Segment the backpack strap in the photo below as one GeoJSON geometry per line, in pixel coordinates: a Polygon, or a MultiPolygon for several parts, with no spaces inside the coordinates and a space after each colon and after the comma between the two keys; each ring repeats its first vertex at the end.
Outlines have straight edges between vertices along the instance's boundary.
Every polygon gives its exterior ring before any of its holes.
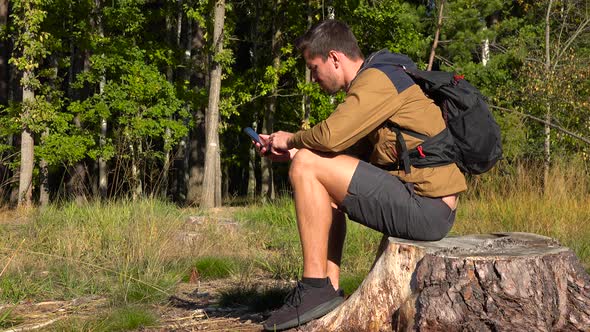
{"type": "MultiPolygon", "coordinates": [[[[411,172],[411,164],[409,156],[409,152],[406,144],[402,134],[400,128],[395,125],[396,124],[392,124],[389,126],[389,129],[396,133],[396,140],[397,142],[400,146],[401,153],[399,157],[397,158],[400,160],[404,170],[407,175],[411,172]]],[[[391,123],[389,121],[388,124],[390,124],[391,123]]]]}
{"type": "Polygon", "coordinates": [[[429,167],[434,167],[447,165],[455,162],[455,152],[453,149],[454,143],[452,135],[447,127],[436,135],[431,137],[406,128],[402,128],[397,124],[390,121],[386,121],[385,126],[396,134],[396,139],[400,149],[398,160],[392,167],[387,167],[388,170],[404,170],[406,174],[411,174],[411,165],[418,168],[429,167]],[[408,148],[402,133],[424,141],[416,147],[410,150],[408,148]]]}
{"type": "Polygon", "coordinates": [[[407,147],[405,140],[403,137],[402,132],[409,135],[422,140],[422,141],[426,141],[429,137],[423,134],[421,134],[412,130],[408,129],[401,128],[398,124],[390,121],[386,121],[385,126],[396,134],[396,139],[400,147],[401,153],[399,157],[400,163],[404,170],[406,174],[411,174],[411,167],[410,152],[407,147]]]}

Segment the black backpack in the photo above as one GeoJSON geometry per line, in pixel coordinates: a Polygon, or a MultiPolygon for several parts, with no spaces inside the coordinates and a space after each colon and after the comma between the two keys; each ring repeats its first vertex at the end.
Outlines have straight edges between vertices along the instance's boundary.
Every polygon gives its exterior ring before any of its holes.
{"type": "Polygon", "coordinates": [[[491,169],[502,156],[502,151],[500,129],[489,110],[484,98],[477,88],[470,84],[461,76],[452,73],[440,71],[422,71],[401,66],[405,71],[441,109],[447,128],[437,135],[430,137],[397,126],[391,123],[386,124],[396,133],[401,152],[400,159],[403,163],[402,168],[409,174],[411,165],[415,167],[432,167],[446,165],[455,162],[462,172],[470,174],[481,174],[491,169]],[[423,140],[422,144],[411,150],[407,149],[401,132],[423,140]]]}

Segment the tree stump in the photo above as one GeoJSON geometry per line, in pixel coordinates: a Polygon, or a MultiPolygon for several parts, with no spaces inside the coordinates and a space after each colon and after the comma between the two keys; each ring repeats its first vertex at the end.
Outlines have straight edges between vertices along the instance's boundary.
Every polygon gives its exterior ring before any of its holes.
{"type": "Polygon", "coordinates": [[[358,289],[339,307],[329,314],[303,327],[303,331],[490,331],[590,331],[590,276],[585,272],[574,253],[551,238],[527,233],[496,233],[492,234],[449,237],[437,242],[423,242],[384,237],[380,250],[372,269],[358,289]]]}

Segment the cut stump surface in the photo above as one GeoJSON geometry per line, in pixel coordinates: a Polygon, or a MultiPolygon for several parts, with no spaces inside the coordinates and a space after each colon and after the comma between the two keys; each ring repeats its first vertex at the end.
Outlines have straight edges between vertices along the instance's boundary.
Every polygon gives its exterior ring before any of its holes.
{"type": "Polygon", "coordinates": [[[355,293],[351,295],[345,303],[329,314],[305,326],[302,331],[516,331],[590,331],[590,277],[584,270],[574,253],[551,238],[529,233],[496,233],[492,234],[449,237],[437,242],[424,242],[384,237],[376,260],[372,269],[355,293]]]}

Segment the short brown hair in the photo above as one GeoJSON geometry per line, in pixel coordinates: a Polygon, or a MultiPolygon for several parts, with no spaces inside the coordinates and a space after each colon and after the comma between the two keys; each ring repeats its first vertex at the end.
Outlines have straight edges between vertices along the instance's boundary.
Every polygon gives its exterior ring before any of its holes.
{"type": "Polygon", "coordinates": [[[352,60],[364,59],[363,55],[358,45],[356,38],[350,29],[345,23],[335,20],[324,20],[314,25],[302,36],[295,41],[296,48],[302,53],[308,52],[308,56],[313,58],[317,56],[321,56],[323,60],[327,59],[328,53],[332,50],[340,51],[352,60]]]}

